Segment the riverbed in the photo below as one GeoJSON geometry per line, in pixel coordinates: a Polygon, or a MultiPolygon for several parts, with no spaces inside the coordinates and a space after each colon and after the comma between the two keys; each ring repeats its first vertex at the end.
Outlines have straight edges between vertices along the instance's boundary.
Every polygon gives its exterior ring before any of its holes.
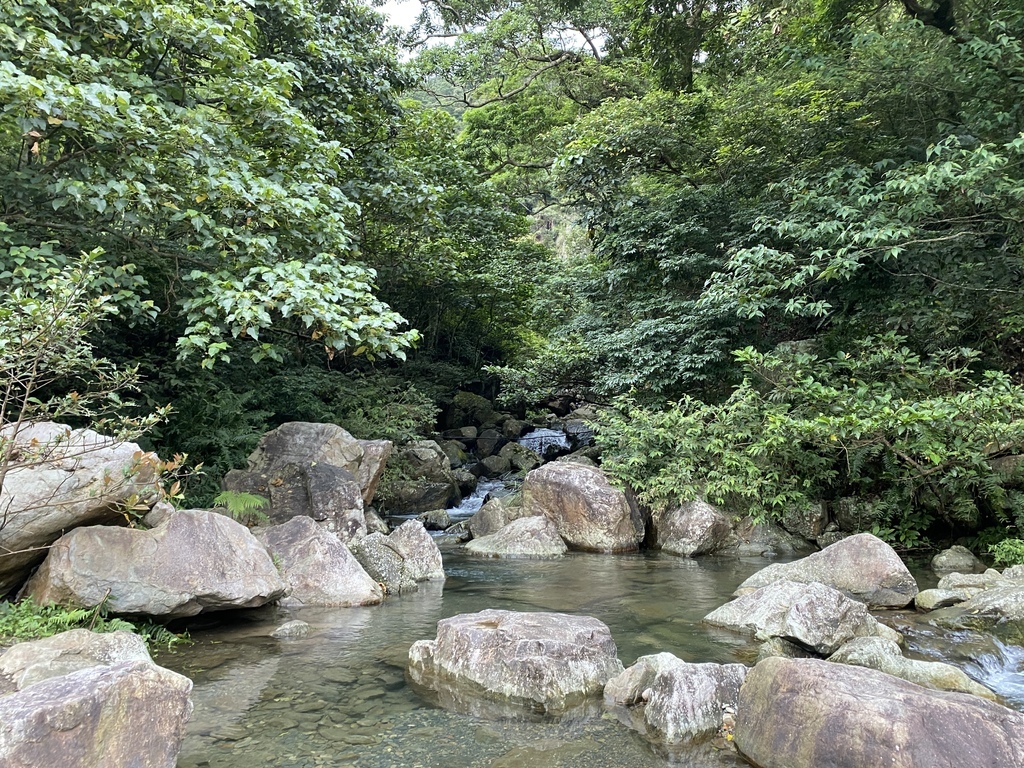
{"type": "MultiPolygon", "coordinates": [[[[643,768],[682,764],[694,768],[718,768],[746,765],[729,751],[684,755],[674,763],[656,754],[644,740],[613,720],[596,718],[582,722],[486,722],[434,708],[408,687],[403,673],[408,649],[415,640],[433,638],[438,619],[485,608],[565,612],[594,616],[609,625],[625,666],[641,655],[668,651],[690,662],[753,662],[758,647],[751,639],[700,624],[701,618],[728,600],[738,584],[770,561],[757,558],[681,558],[666,554],[604,555],[573,554],[555,561],[474,559],[455,547],[443,549],[448,580],[422,584],[417,592],[389,598],[381,605],[361,608],[267,609],[224,616],[225,624],[193,629],[193,644],[176,652],[159,654],[157,662],[193,678],[195,710],[178,764],[179,768],[304,768],[346,766],[361,768],[556,768],[643,768]],[[313,631],[303,639],[278,641],[269,636],[272,630],[289,619],[308,621],[313,631]]],[[[922,658],[948,655],[946,638],[933,636],[911,613],[894,615],[909,634],[914,655],[922,658]]],[[[1019,669],[998,670],[1010,690],[1024,681],[1019,669]]]]}

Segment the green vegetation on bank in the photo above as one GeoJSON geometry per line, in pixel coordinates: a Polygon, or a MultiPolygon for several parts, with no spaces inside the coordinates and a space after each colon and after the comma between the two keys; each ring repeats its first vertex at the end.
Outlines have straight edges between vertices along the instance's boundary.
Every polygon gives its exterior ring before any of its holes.
{"type": "Polygon", "coordinates": [[[854,498],[875,506],[874,530],[904,547],[969,536],[982,548],[1023,534],[1024,292],[1024,104],[1024,12],[1015,2],[779,0],[658,4],[642,0],[425,1],[419,26],[404,35],[354,0],[261,0],[192,6],[161,0],[14,0],[0,7],[0,288],[15,298],[15,316],[0,315],[0,353],[24,364],[22,321],[44,329],[60,275],[74,275],[90,314],[53,348],[78,350],[85,365],[62,367],[43,355],[53,374],[29,387],[37,401],[5,401],[5,422],[27,408],[90,424],[100,411],[68,399],[99,379],[104,408],[123,388],[139,387],[127,424],[163,455],[185,453],[206,467],[184,490],[189,503],[209,504],[226,469],[241,466],[262,432],[288,420],[331,421],[360,436],[409,440],[430,431],[456,388],[475,388],[527,410],[559,390],[604,406],[599,430],[608,468],[654,506],[706,495],[735,511],[774,515],[791,505],[854,498]],[[172,411],[158,424],[138,420],[169,405],[172,411]]]}

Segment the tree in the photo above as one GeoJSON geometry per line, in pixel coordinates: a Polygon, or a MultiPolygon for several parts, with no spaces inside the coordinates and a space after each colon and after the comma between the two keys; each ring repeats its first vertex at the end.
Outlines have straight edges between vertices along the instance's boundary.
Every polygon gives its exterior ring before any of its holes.
{"type": "Polygon", "coordinates": [[[351,225],[359,210],[348,186],[355,150],[339,141],[338,128],[360,127],[389,102],[392,83],[375,58],[364,56],[367,36],[380,30],[374,16],[353,3],[276,1],[192,6],[149,0],[74,1],[14,0],[0,10],[0,257],[7,263],[21,250],[45,248],[66,264],[81,250],[103,249],[102,273],[132,299],[124,306],[139,318],[141,304],[151,300],[170,321],[180,354],[211,366],[245,342],[253,358],[280,357],[296,344],[315,343],[329,354],[399,355],[416,339],[416,332],[399,330],[404,320],[374,296],[372,271],[359,263],[351,225]],[[374,88],[382,95],[377,103],[361,94],[374,88]],[[122,267],[129,262],[139,269],[128,277],[122,267]]]}

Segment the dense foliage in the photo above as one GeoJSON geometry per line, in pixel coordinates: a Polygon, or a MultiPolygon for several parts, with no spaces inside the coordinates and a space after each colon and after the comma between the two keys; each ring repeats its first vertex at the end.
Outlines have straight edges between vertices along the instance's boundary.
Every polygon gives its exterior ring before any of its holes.
{"type": "Polygon", "coordinates": [[[500,379],[506,402],[527,409],[559,390],[608,406],[602,425],[608,467],[654,505],[706,494],[739,510],[775,514],[794,504],[861,496],[883,511],[877,530],[909,546],[925,536],[981,535],[985,542],[1020,533],[1019,478],[1010,470],[1021,446],[1024,301],[1021,280],[1024,191],[1024,12],[1015,2],[792,0],[654,2],[650,0],[448,0],[423,0],[420,22],[403,36],[355,0],[260,0],[188,7],[154,0],[16,0],[0,9],[0,286],[12,292],[91,253],[91,279],[117,313],[90,336],[121,369],[137,368],[148,405],[176,409],[151,438],[162,452],[186,450],[209,466],[195,499],[212,499],[221,471],[240,465],[262,431],[290,419],[333,420],[361,436],[408,439],[428,431],[452,391],[500,379]]]}

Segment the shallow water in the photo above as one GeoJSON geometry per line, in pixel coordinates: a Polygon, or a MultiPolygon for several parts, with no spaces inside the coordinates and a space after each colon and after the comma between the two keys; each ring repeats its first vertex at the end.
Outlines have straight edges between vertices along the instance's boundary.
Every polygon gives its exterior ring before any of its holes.
{"type": "MultiPolygon", "coordinates": [[[[447,582],[423,584],[418,592],[389,599],[380,606],[346,609],[268,609],[232,616],[233,625],[193,631],[194,644],[175,653],[161,655],[157,661],[194,679],[194,710],[178,768],[293,768],[319,766],[457,768],[463,766],[619,768],[669,765],[639,737],[614,721],[599,718],[581,723],[487,722],[433,708],[408,688],[403,674],[407,651],[413,641],[433,637],[439,618],[490,608],[568,612],[594,616],[609,624],[625,665],[640,655],[668,651],[690,661],[749,661],[753,645],[741,636],[699,625],[700,618],[724,602],[743,579],[766,564],[764,560],[710,559],[692,560],[655,554],[610,556],[576,554],[557,561],[507,561],[470,558],[456,551],[445,551],[447,582]],[[268,636],[277,625],[296,617],[313,625],[307,639],[277,641],[268,636]]],[[[712,768],[742,764],[731,754],[692,755],[675,764],[712,768]]]]}
{"type": "MultiPolygon", "coordinates": [[[[595,616],[609,625],[626,667],[641,655],[668,651],[690,662],[753,662],[757,644],[743,636],[699,624],[702,617],[725,602],[741,581],[769,562],[761,559],[714,558],[688,559],[654,553],[618,556],[573,554],[555,561],[477,559],[456,548],[444,550],[448,581],[423,584],[418,592],[390,598],[380,606],[344,609],[267,609],[224,616],[232,625],[192,630],[195,644],[156,660],[193,678],[195,707],[178,768],[301,768],[345,766],[360,768],[624,768],[660,768],[671,764],[699,768],[746,766],[729,752],[682,753],[670,761],[656,754],[641,737],[613,720],[598,718],[581,722],[487,722],[437,709],[416,695],[405,683],[404,669],[410,644],[434,636],[438,619],[486,608],[564,612],[595,616]],[[296,617],[308,622],[313,629],[306,639],[278,641],[268,636],[278,625],[296,617]]],[[[1024,649],[1005,646],[987,634],[942,632],[914,612],[892,612],[882,618],[907,635],[909,656],[953,663],[1000,694],[1008,705],[1024,709],[1024,649]]]]}

